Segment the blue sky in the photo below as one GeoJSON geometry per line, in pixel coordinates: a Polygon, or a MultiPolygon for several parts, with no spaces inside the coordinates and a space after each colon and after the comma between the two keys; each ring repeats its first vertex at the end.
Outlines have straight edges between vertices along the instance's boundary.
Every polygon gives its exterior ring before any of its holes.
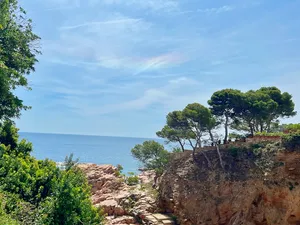
{"type": "MultiPolygon", "coordinates": [[[[300,83],[300,16],[299,12],[300,1],[258,0],[181,0],[29,0],[20,0],[21,4],[27,11],[34,22],[34,30],[42,38],[41,45],[43,54],[39,58],[35,73],[29,76],[29,80],[33,90],[29,92],[21,90],[17,92],[33,110],[24,112],[17,124],[21,131],[55,133],[89,134],[113,136],[154,137],[156,132],[164,125],[166,114],[171,111],[181,109],[189,103],[198,102],[205,104],[214,91],[225,88],[235,88],[243,90],[256,89],[262,86],[276,86],[292,94],[298,110],[300,106],[300,95],[298,91],[300,83]]],[[[299,115],[289,121],[299,121],[299,115]]]]}

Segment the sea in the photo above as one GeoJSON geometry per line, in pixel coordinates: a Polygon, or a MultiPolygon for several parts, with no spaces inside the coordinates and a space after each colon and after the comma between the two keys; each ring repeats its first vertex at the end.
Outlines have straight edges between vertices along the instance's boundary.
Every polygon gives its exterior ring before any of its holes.
{"type": "Polygon", "coordinates": [[[90,163],[101,164],[122,165],[124,169],[123,172],[126,173],[131,172],[138,173],[141,166],[138,161],[133,158],[131,154],[131,149],[137,144],[141,144],[145,141],[150,140],[154,140],[164,145],[164,139],[158,139],[137,138],[123,137],[113,137],[97,136],[79,135],[57,134],[27,133],[19,132],[20,138],[27,140],[33,144],[33,151],[32,155],[38,159],[44,159],[48,158],[57,162],[63,162],[66,156],[69,156],[72,152],[75,160],[78,158],[80,163],[90,163]]]}

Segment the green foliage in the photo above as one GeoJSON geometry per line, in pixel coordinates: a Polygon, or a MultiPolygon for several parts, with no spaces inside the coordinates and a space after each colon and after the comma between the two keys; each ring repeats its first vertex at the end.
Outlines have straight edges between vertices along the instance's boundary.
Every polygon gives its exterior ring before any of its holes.
{"type": "Polygon", "coordinates": [[[186,106],[183,112],[184,117],[187,119],[188,123],[188,130],[189,130],[193,133],[195,133],[196,139],[197,141],[197,136],[199,136],[201,132],[202,133],[207,132],[215,127],[216,123],[215,119],[212,115],[210,110],[204,106],[198,103],[194,103],[186,106]]]}
{"type": "Polygon", "coordinates": [[[184,151],[185,143],[187,139],[193,138],[194,134],[189,131],[187,118],[184,116],[182,111],[173,111],[168,114],[166,119],[168,123],[164,126],[162,130],[156,133],[159,137],[167,139],[167,143],[172,142],[177,142],[180,146],[182,150],[183,151],[184,151]]]}
{"type": "Polygon", "coordinates": [[[133,157],[140,161],[144,167],[146,169],[150,170],[154,170],[159,173],[162,173],[166,166],[169,161],[170,155],[168,151],[164,149],[164,146],[154,141],[146,141],[142,144],[136,145],[131,151],[133,157]]]}
{"type": "Polygon", "coordinates": [[[300,131],[292,133],[286,134],[285,133],[282,137],[283,147],[290,151],[298,151],[300,148],[300,131]]]}
{"type": "Polygon", "coordinates": [[[25,10],[18,6],[18,0],[1,0],[0,5],[0,62],[0,120],[18,117],[20,116],[21,110],[25,110],[29,108],[23,104],[22,100],[15,96],[14,91],[17,87],[24,87],[29,89],[28,82],[26,77],[30,72],[34,71],[34,66],[37,61],[36,56],[40,53],[38,46],[39,37],[32,32],[32,21],[26,17],[26,13],[25,10]]]}
{"type": "Polygon", "coordinates": [[[295,133],[300,132],[300,125],[299,123],[297,124],[289,124],[284,126],[284,130],[288,132],[289,133],[295,133]]]}
{"type": "Polygon", "coordinates": [[[12,216],[7,213],[5,207],[6,207],[7,199],[3,194],[0,194],[0,224],[7,225],[20,225],[20,223],[16,220],[12,218],[12,216]]]}
{"type": "Polygon", "coordinates": [[[73,159],[74,156],[72,152],[70,155],[71,156],[66,156],[64,164],[65,171],[66,169],[67,171],[74,167],[78,162],[79,160],[78,158],[74,160],[73,159]]]}
{"type": "Polygon", "coordinates": [[[179,143],[181,150],[184,151],[186,141],[193,148],[194,152],[196,148],[201,147],[203,142],[204,142],[203,138],[206,134],[210,136],[211,141],[213,141],[213,136],[212,131],[218,124],[214,116],[212,115],[210,110],[204,106],[198,103],[194,103],[186,106],[183,111],[173,111],[167,115],[167,123],[165,127],[161,131],[157,132],[157,135],[168,140],[168,142],[175,142],[179,143]]]}
{"type": "Polygon", "coordinates": [[[228,150],[233,157],[237,157],[239,152],[240,152],[241,149],[239,147],[231,146],[230,146],[228,150]]]}
{"type": "Polygon", "coordinates": [[[53,195],[49,196],[43,203],[40,212],[40,218],[39,223],[46,225],[58,224],[71,225],[79,225],[84,224],[99,225],[102,219],[100,216],[100,211],[93,207],[90,199],[91,195],[90,192],[90,188],[84,175],[80,169],[73,167],[68,170],[61,171],[61,173],[54,190],[53,195]]]}
{"type": "Polygon", "coordinates": [[[179,144],[181,147],[181,151],[184,151],[185,140],[187,137],[186,125],[181,127],[179,126],[170,127],[169,125],[165,125],[162,129],[162,130],[157,132],[156,135],[159,137],[164,138],[167,140],[167,144],[171,142],[179,143],[179,144]]]}
{"type": "Polygon", "coordinates": [[[139,182],[139,177],[135,175],[136,174],[132,172],[128,172],[128,176],[126,176],[125,183],[129,185],[129,186],[133,186],[138,184],[139,182]]]}
{"type": "Polygon", "coordinates": [[[11,149],[15,149],[16,148],[18,144],[18,140],[19,136],[18,133],[18,129],[14,126],[13,122],[7,120],[0,124],[0,143],[11,147],[11,149]]]}
{"type": "Polygon", "coordinates": [[[51,194],[51,190],[54,190],[55,182],[58,177],[58,170],[55,163],[51,161],[47,160],[43,161],[39,161],[30,156],[17,156],[10,154],[4,153],[0,160],[0,185],[1,189],[7,192],[17,194],[20,198],[33,204],[37,204],[43,200],[46,197],[51,194]]]}
{"type": "MultiPolygon", "coordinates": [[[[24,140],[20,142],[14,139],[15,132],[2,132],[4,135],[1,140],[11,140],[4,143],[10,144],[7,146],[2,143],[0,146],[0,191],[5,194],[6,198],[4,206],[5,212],[12,218],[25,224],[38,224],[42,225],[53,224],[95,224],[100,225],[102,220],[98,210],[93,207],[90,198],[90,188],[84,175],[76,166],[77,161],[73,161],[73,155],[66,157],[65,165],[66,170],[59,170],[54,162],[50,160],[37,160],[29,154],[32,149],[32,145],[24,140]],[[11,143],[15,143],[15,148],[11,149],[11,143]]],[[[17,129],[10,126],[8,130],[16,131],[17,129]]],[[[1,131],[4,127],[0,127],[1,131]]]]}
{"type": "Polygon", "coordinates": [[[119,177],[122,176],[123,168],[123,166],[119,164],[117,166],[117,170],[115,174],[115,175],[119,177]]]}
{"type": "Polygon", "coordinates": [[[257,132],[256,131],[255,136],[270,136],[268,137],[277,136],[281,136],[284,134],[281,132],[270,132],[264,131],[262,132],[257,132]]]}
{"type": "Polygon", "coordinates": [[[241,91],[233,89],[224,89],[213,93],[213,94],[211,98],[208,102],[209,105],[213,115],[214,115],[222,119],[225,123],[224,122],[225,132],[225,138],[223,139],[227,140],[228,134],[228,128],[230,124],[234,121],[239,114],[241,110],[241,104],[243,96],[243,94],[241,91]]]}
{"type": "Polygon", "coordinates": [[[182,152],[181,149],[182,148],[176,147],[175,146],[172,150],[172,153],[178,153],[182,152]]]}
{"type": "Polygon", "coordinates": [[[271,130],[275,130],[278,123],[278,118],[283,118],[290,117],[296,115],[296,113],[294,110],[295,106],[292,100],[292,96],[286,92],[282,93],[278,88],[274,87],[264,87],[258,90],[251,90],[245,93],[243,93],[243,97],[238,111],[238,115],[232,126],[233,129],[241,130],[246,131],[252,134],[252,135],[256,132],[261,132],[265,131],[270,132],[271,130]]]}
{"type": "Polygon", "coordinates": [[[266,176],[276,165],[275,161],[275,158],[276,154],[282,150],[278,144],[276,143],[269,143],[265,145],[261,145],[261,147],[257,146],[256,147],[252,149],[255,156],[256,156],[255,163],[261,170],[266,176]]]}

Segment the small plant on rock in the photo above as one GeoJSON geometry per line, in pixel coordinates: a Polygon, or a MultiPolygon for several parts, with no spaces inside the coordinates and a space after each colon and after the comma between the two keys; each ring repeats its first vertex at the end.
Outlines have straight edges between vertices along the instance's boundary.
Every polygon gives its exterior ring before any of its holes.
{"type": "Polygon", "coordinates": [[[125,179],[126,184],[130,186],[133,186],[139,184],[139,177],[135,175],[136,174],[132,172],[128,172],[128,175],[125,179]]]}

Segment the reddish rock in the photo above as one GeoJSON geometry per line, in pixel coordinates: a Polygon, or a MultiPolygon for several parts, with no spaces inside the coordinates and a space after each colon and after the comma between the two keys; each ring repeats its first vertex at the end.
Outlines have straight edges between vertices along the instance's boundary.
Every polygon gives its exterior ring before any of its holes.
{"type": "MultiPolygon", "coordinates": [[[[129,186],[125,184],[122,178],[117,176],[118,172],[116,167],[109,165],[83,164],[78,165],[86,175],[89,183],[92,187],[92,201],[95,206],[101,207],[104,213],[107,214],[107,225],[136,224],[136,222],[133,216],[143,219],[148,215],[159,210],[155,196],[151,193],[148,193],[148,190],[141,188],[141,185],[129,186]]],[[[142,185],[149,183],[148,187],[151,187],[154,177],[153,172],[145,172],[138,176],[142,185]]]]}
{"type": "Polygon", "coordinates": [[[224,171],[220,166],[218,160],[218,156],[216,152],[210,151],[208,155],[214,163],[214,167],[209,169],[206,164],[206,162],[201,155],[197,156],[197,164],[193,161],[191,156],[186,154],[173,160],[161,179],[160,186],[160,199],[161,207],[168,211],[173,212],[177,217],[180,223],[184,225],[198,224],[213,225],[231,225],[235,224],[252,225],[296,225],[300,223],[300,153],[286,153],[278,154],[274,159],[279,164],[267,173],[261,171],[247,154],[242,158],[234,158],[229,151],[222,151],[225,167],[224,171]]]}

